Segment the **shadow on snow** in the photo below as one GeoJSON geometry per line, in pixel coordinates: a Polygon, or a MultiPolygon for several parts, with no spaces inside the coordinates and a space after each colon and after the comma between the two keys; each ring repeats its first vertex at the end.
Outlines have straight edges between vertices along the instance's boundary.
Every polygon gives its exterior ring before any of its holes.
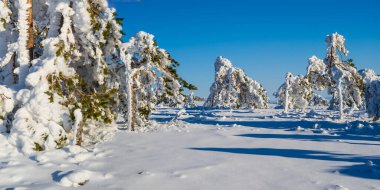
{"type": "Polygon", "coordinates": [[[261,148],[217,148],[208,147],[204,148],[189,148],[192,150],[206,151],[217,152],[221,152],[235,154],[242,154],[262,156],[269,156],[289,158],[296,159],[307,159],[314,160],[331,161],[348,162],[357,163],[351,166],[339,167],[333,170],[329,170],[328,172],[334,172],[338,171],[341,175],[342,174],[350,176],[357,177],[372,179],[380,179],[380,167],[377,165],[380,165],[380,156],[367,157],[363,157],[357,156],[350,154],[341,154],[329,152],[308,150],[290,149],[261,148]]]}
{"type": "Polygon", "coordinates": [[[268,138],[277,139],[289,139],[293,140],[314,141],[322,141],[327,142],[325,141],[344,143],[362,145],[380,145],[379,143],[367,143],[355,142],[351,142],[341,141],[344,140],[352,140],[375,141],[380,142],[380,138],[377,137],[353,135],[348,134],[334,135],[323,135],[315,134],[317,135],[297,134],[255,134],[251,133],[253,134],[244,134],[238,135],[236,136],[247,137],[255,138],[270,139],[268,138]]]}

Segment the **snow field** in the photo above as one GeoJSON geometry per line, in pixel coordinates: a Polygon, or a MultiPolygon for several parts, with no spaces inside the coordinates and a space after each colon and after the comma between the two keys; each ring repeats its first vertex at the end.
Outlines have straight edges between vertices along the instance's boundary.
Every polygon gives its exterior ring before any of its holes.
{"type": "MultiPolygon", "coordinates": [[[[71,146],[67,148],[39,153],[29,158],[15,151],[13,147],[7,143],[5,135],[0,138],[1,145],[0,188],[8,188],[21,187],[33,189],[64,189],[81,185],[81,189],[202,189],[287,189],[291,190],[304,189],[317,190],[321,189],[331,190],[380,189],[380,176],[379,159],[380,149],[378,125],[372,124],[372,130],[369,123],[352,120],[347,124],[334,121],[318,121],[314,118],[298,118],[294,112],[284,115],[281,110],[272,109],[266,110],[208,110],[188,109],[185,114],[178,109],[166,109],[162,108],[151,117],[158,122],[146,132],[136,132],[118,131],[114,139],[99,145],[88,151],[76,146],[71,146]],[[183,114],[174,124],[172,120],[179,111],[183,114]]],[[[327,116],[338,113],[315,110],[318,114],[327,116]]]]}

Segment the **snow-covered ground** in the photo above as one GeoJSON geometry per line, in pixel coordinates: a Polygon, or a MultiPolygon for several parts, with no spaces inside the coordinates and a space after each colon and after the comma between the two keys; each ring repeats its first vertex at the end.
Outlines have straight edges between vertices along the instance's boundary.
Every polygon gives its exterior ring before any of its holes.
{"type": "Polygon", "coordinates": [[[159,123],[148,132],[132,133],[120,130],[111,141],[98,145],[89,152],[75,146],[53,151],[40,153],[30,156],[25,156],[19,153],[8,143],[5,134],[0,135],[0,189],[69,189],[75,186],[81,186],[80,189],[156,189],[169,190],[186,189],[190,190],[201,189],[209,190],[240,189],[277,190],[281,189],[296,190],[380,190],[380,125],[355,120],[355,118],[365,118],[364,113],[358,112],[347,123],[334,120],[339,114],[321,110],[311,111],[307,114],[301,115],[292,112],[284,116],[281,109],[256,110],[204,110],[200,109],[188,109],[186,114],[178,116],[176,121],[172,121],[179,109],[160,109],[151,117],[159,123]]]}

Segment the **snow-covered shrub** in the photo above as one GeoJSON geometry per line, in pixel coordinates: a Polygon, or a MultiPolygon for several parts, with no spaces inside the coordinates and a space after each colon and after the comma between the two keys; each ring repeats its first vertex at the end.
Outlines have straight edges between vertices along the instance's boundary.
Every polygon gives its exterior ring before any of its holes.
{"type": "Polygon", "coordinates": [[[302,110],[302,111],[306,109],[313,96],[313,92],[310,84],[307,78],[306,78],[302,75],[297,76],[293,76],[291,73],[287,73],[285,77],[285,83],[281,85],[277,92],[273,95],[277,98],[277,103],[283,106],[284,106],[284,112],[287,113],[289,108],[290,109],[298,109],[302,110]]]}
{"type": "MultiPolygon", "coordinates": [[[[1,1],[0,7],[9,7],[10,15],[0,36],[0,83],[9,88],[15,89],[13,117],[11,121],[11,133],[9,137],[9,141],[26,153],[34,151],[58,148],[66,145],[73,138],[73,134],[77,134],[77,140],[76,145],[86,141],[86,134],[84,129],[88,128],[88,123],[97,123],[97,127],[106,126],[113,122],[118,100],[117,95],[118,84],[116,75],[112,72],[117,64],[118,48],[121,44],[121,32],[120,19],[115,18],[115,10],[108,7],[107,0],[88,1],[84,0],[67,0],[63,1],[51,0],[37,0],[33,1],[23,0],[15,1],[1,1]],[[76,121],[74,110],[80,110],[82,117],[74,132],[72,128],[76,121]]],[[[0,17],[3,18],[3,8],[0,17]]]]}
{"type": "Polygon", "coordinates": [[[314,94],[314,95],[309,104],[311,106],[329,106],[329,101],[325,98],[322,96],[318,94],[314,94]]]}
{"type": "Polygon", "coordinates": [[[365,69],[360,72],[363,77],[364,81],[365,89],[365,94],[366,106],[369,117],[373,117],[375,119],[373,120],[378,120],[380,117],[380,76],[376,75],[374,71],[369,69],[365,69]]]}
{"type": "Polygon", "coordinates": [[[210,89],[211,92],[209,96],[204,105],[207,107],[213,107],[236,108],[267,108],[269,100],[267,93],[260,83],[251,79],[246,75],[242,69],[233,67],[232,63],[227,59],[222,57],[218,57],[215,63],[215,81],[212,85],[210,89]]]}
{"type": "Polygon", "coordinates": [[[121,86],[125,95],[123,101],[124,106],[120,111],[124,116],[127,122],[128,129],[135,130],[135,126],[140,127],[145,127],[148,123],[148,117],[156,105],[163,105],[175,107],[183,104],[185,97],[182,93],[185,88],[192,90],[196,90],[196,87],[183,80],[178,74],[176,70],[179,65],[177,61],[173,59],[167,51],[158,47],[153,35],[143,32],[139,32],[126,43],[122,44],[121,49],[121,58],[124,65],[120,66],[118,69],[118,73],[122,81],[121,86]]]}
{"type": "Polygon", "coordinates": [[[191,108],[196,107],[195,99],[194,94],[192,91],[189,95],[188,94],[185,100],[185,107],[187,108],[191,108]]]}

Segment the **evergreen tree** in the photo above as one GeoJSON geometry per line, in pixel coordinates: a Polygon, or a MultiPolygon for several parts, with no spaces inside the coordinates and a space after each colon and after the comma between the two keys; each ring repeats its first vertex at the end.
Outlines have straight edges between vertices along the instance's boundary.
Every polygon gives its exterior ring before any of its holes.
{"type": "Polygon", "coordinates": [[[343,56],[347,56],[349,53],[345,46],[345,38],[337,33],[335,33],[327,36],[325,41],[327,45],[327,53],[325,58],[323,61],[314,56],[309,59],[309,63],[307,76],[314,90],[323,90],[327,89],[329,94],[332,95],[332,100],[331,98],[329,109],[334,110],[339,110],[340,119],[344,119],[344,110],[346,107],[350,107],[350,112],[356,109],[360,109],[364,107],[364,99],[363,101],[364,91],[363,80],[353,63],[352,59],[343,60],[343,56]]]}
{"type": "Polygon", "coordinates": [[[343,55],[347,56],[349,53],[344,44],[345,42],[345,38],[337,33],[331,34],[333,35],[328,35],[325,41],[327,45],[327,54],[324,60],[326,67],[331,78],[331,82],[328,87],[329,92],[333,97],[330,103],[330,109],[339,110],[340,119],[344,119],[344,110],[346,106],[350,107],[352,112],[355,109],[359,109],[363,107],[363,91],[364,87],[362,78],[355,67],[352,63],[352,61],[345,61],[339,58],[343,55]],[[339,57],[338,52],[340,55],[339,57]]]}
{"type": "Polygon", "coordinates": [[[312,99],[314,94],[312,90],[311,85],[309,82],[308,78],[305,77],[301,75],[297,76],[293,76],[291,73],[287,73],[285,79],[285,83],[281,85],[277,92],[273,95],[277,98],[277,103],[284,106],[284,113],[288,113],[289,108],[290,109],[298,109],[304,111],[307,107],[312,99]]]}
{"type": "Polygon", "coordinates": [[[1,115],[8,118],[7,126],[10,131],[10,141],[26,153],[36,150],[43,150],[62,147],[75,137],[75,144],[81,144],[90,138],[83,138],[84,133],[90,134],[95,125],[99,128],[105,127],[114,120],[114,110],[117,104],[117,84],[116,75],[112,73],[117,63],[118,48],[121,44],[121,30],[120,19],[116,18],[114,9],[109,8],[106,0],[97,0],[93,1],[85,0],[16,0],[12,1],[2,0],[0,4],[1,9],[0,20],[2,24],[0,38],[1,44],[7,44],[6,48],[0,48],[0,84],[2,84],[0,94],[4,94],[14,104],[3,109],[1,115]],[[8,92],[13,92],[12,97],[8,92]],[[75,122],[77,127],[73,129],[75,122]],[[81,122],[77,122],[79,118],[81,122]]]}
{"type": "Polygon", "coordinates": [[[258,108],[262,109],[268,107],[269,99],[265,90],[260,83],[251,79],[246,75],[242,69],[236,68],[233,67],[231,62],[227,59],[222,57],[218,57],[215,63],[215,81],[212,85],[210,89],[211,92],[205,104],[206,107],[213,107],[236,108],[258,108]]]}
{"type": "Polygon", "coordinates": [[[373,118],[374,121],[378,121],[380,117],[380,76],[376,75],[375,71],[368,69],[367,69],[360,71],[360,73],[364,79],[365,91],[365,96],[366,106],[368,114],[369,117],[373,118]]]}
{"type": "Polygon", "coordinates": [[[121,46],[121,59],[123,64],[118,70],[119,76],[123,82],[121,86],[125,94],[123,102],[124,106],[120,111],[124,116],[127,122],[127,128],[132,131],[139,127],[141,128],[148,124],[148,117],[156,105],[178,106],[183,104],[185,97],[183,93],[184,89],[196,90],[195,86],[187,82],[179,76],[176,70],[179,65],[177,61],[173,59],[167,51],[158,47],[153,35],[143,32],[139,32],[126,43],[121,46]]]}

